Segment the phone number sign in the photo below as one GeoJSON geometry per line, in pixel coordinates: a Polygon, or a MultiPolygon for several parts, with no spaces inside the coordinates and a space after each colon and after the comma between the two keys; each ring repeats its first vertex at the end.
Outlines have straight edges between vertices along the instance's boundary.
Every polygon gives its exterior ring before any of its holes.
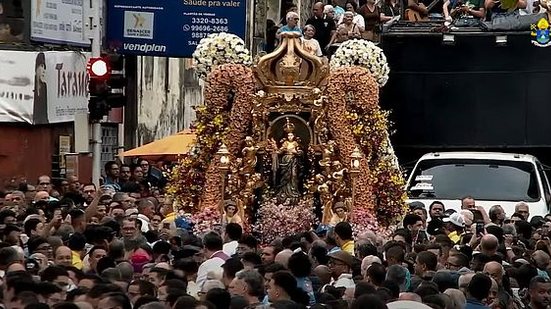
{"type": "Polygon", "coordinates": [[[246,15],[246,0],[166,0],[162,1],[154,0],[112,0],[108,2],[107,23],[107,38],[108,46],[120,53],[127,54],[169,57],[190,57],[201,39],[212,33],[225,32],[234,34],[245,39],[246,15]]]}

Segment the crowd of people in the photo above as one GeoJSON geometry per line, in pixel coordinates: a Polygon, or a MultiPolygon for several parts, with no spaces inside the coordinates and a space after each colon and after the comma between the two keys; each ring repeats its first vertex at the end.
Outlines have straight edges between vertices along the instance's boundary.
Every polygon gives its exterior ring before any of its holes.
{"type": "Polygon", "coordinates": [[[325,5],[321,2],[314,3],[311,17],[307,20],[301,22],[298,14],[296,5],[290,3],[285,16],[280,25],[275,25],[274,21],[268,21],[267,52],[274,49],[282,32],[295,32],[301,35],[305,49],[315,55],[320,56],[327,55],[332,51],[331,47],[335,48],[341,43],[351,39],[365,39],[378,42],[378,37],[381,30],[381,23],[387,21],[400,14],[400,8],[397,0],[388,0],[381,6],[376,4],[375,0],[369,0],[360,6],[354,1],[348,1],[343,9],[337,5],[325,5]]]}
{"type": "Polygon", "coordinates": [[[531,25],[535,25],[541,19],[551,20],[548,12],[550,7],[546,0],[520,0],[514,1],[488,0],[361,0],[349,0],[344,3],[340,0],[331,0],[329,4],[318,2],[313,5],[312,17],[305,21],[300,20],[297,6],[292,3],[286,3],[285,15],[278,26],[273,20],[267,20],[267,52],[271,51],[276,47],[280,33],[288,31],[302,34],[305,48],[313,54],[318,56],[327,55],[342,42],[351,39],[364,39],[372,41],[378,41],[384,23],[401,20],[413,22],[428,21],[440,21],[448,27],[478,27],[482,30],[530,30],[531,25]]]}
{"type": "Polygon", "coordinates": [[[101,309],[274,308],[391,308],[401,300],[440,309],[479,308],[547,308],[551,305],[550,254],[551,213],[544,217],[531,215],[527,204],[520,202],[508,217],[500,205],[495,205],[486,211],[471,197],[463,198],[460,213],[450,210],[438,201],[426,206],[419,202],[411,203],[400,224],[393,228],[392,236],[386,238],[373,231],[356,235],[347,220],[328,226],[324,225],[265,244],[259,243],[257,235],[246,233],[245,223],[229,223],[200,235],[194,233],[193,225],[188,216],[175,210],[172,201],[159,190],[154,195],[143,183],[153,180],[148,162],[144,160],[127,170],[113,161],[105,165],[106,176],[101,187],[80,183],[78,177],[72,175],[55,187],[49,176],[41,176],[34,186],[25,182],[0,194],[0,250],[1,304],[6,309],[101,309]]]}

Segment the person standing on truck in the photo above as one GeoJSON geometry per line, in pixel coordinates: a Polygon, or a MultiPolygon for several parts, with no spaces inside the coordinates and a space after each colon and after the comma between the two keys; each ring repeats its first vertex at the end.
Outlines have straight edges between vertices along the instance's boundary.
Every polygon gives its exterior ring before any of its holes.
{"type": "Polygon", "coordinates": [[[475,208],[475,201],[473,197],[471,196],[465,196],[461,201],[461,209],[470,209],[475,208]]]}
{"type": "Polygon", "coordinates": [[[432,219],[439,218],[443,216],[445,209],[445,207],[443,203],[438,201],[434,201],[429,207],[429,214],[431,218],[432,219]]]}
{"type": "Polygon", "coordinates": [[[505,219],[505,213],[503,209],[500,205],[493,205],[489,210],[489,217],[491,222],[499,226],[502,226],[505,219]]]}
{"type": "Polygon", "coordinates": [[[527,221],[528,221],[529,217],[530,217],[529,206],[524,202],[519,202],[519,203],[515,205],[515,213],[522,215],[523,219],[527,221]]]}

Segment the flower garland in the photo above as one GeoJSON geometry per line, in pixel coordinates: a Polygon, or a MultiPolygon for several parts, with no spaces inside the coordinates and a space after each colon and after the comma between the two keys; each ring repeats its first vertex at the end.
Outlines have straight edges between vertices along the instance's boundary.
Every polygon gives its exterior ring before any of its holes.
{"type": "Polygon", "coordinates": [[[379,85],[379,87],[383,87],[388,80],[388,76],[390,71],[387,61],[382,49],[377,46],[372,42],[367,40],[354,39],[343,42],[332,56],[330,63],[331,68],[334,69],[342,67],[355,66],[363,67],[369,70],[379,85]]]}
{"type": "Polygon", "coordinates": [[[354,232],[355,236],[357,236],[365,232],[370,231],[375,231],[379,229],[379,226],[377,221],[374,217],[369,209],[362,207],[354,207],[351,212],[350,219],[350,223],[354,232]]]}
{"type": "MultiPolygon", "coordinates": [[[[389,143],[388,134],[388,112],[381,111],[378,102],[378,86],[367,69],[359,67],[346,67],[333,70],[327,89],[329,104],[327,114],[331,132],[338,144],[339,149],[345,149],[344,154],[349,154],[350,148],[358,146],[365,155],[357,182],[357,187],[369,189],[357,192],[355,205],[351,219],[351,223],[356,227],[355,231],[373,228],[382,228],[393,224],[395,219],[403,214],[406,204],[405,183],[400,170],[395,163],[396,158],[389,143]],[[363,94],[360,96],[348,95],[353,92],[363,94]],[[372,222],[371,216],[376,216],[376,222],[372,222]]],[[[343,157],[344,163],[348,159],[343,157]]]]}
{"type": "Polygon", "coordinates": [[[259,219],[254,226],[253,230],[261,235],[262,243],[267,244],[278,238],[283,238],[292,235],[296,235],[302,232],[310,230],[317,219],[314,212],[315,210],[312,198],[305,198],[296,205],[279,204],[276,199],[271,199],[262,203],[257,215],[259,219]]]}
{"type": "MultiPolygon", "coordinates": [[[[196,143],[187,156],[183,157],[172,170],[170,180],[167,186],[167,192],[184,211],[196,214],[198,210],[202,209],[209,215],[211,211],[220,215],[216,201],[220,201],[220,177],[217,168],[218,161],[214,160],[216,153],[222,142],[226,142],[229,148],[233,150],[232,154],[239,153],[235,151],[242,135],[242,126],[247,127],[251,118],[250,113],[252,101],[251,96],[254,89],[254,79],[251,69],[240,65],[228,64],[217,67],[209,76],[207,85],[204,91],[205,105],[196,108],[196,120],[193,125],[196,136],[196,143]],[[240,125],[235,122],[242,122],[240,125]],[[205,210],[207,206],[210,210],[205,210]]],[[[193,221],[196,223],[204,219],[195,217],[193,221]]]]}
{"type": "Polygon", "coordinates": [[[388,121],[389,111],[382,111],[378,106],[368,110],[358,109],[347,113],[347,118],[350,122],[352,126],[352,130],[356,138],[359,142],[364,153],[368,155],[368,164],[374,177],[372,183],[373,194],[377,197],[376,202],[376,214],[380,224],[386,226],[393,224],[395,219],[403,214],[406,208],[406,203],[407,195],[404,189],[405,185],[405,181],[390,142],[388,130],[389,125],[388,121]]]}
{"type": "MultiPolygon", "coordinates": [[[[336,69],[332,72],[326,89],[327,97],[327,118],[330,132],[337,144],[341,162],[348,162],[350,157],[355,148],[359,146],[351,129],[350,124],[345,117],[347,110],[355,105],[362,106],[367,109],[376,107],[378,102],[378,86],[374,79],[366,69],[357,67],[344,67],[336,69]],[[362,95],[352,100],[349,100],[349,94],[354,92],[362,95]],[[350,104],[353,100],[354,105],[350,104]]],[[[375,197],[371,189],[370,182],[371,173],[365,157],[360,163],[360,169],[358,177],[356,181],[356,187],[361,189],[356,192],[354,207],[366,207],[374,212],[375,208],[375,197]]]]}
{"type": "Polygon", "coordinates": [[[199,79],[205,80],[209,73],[217,66],[225,64],[242,64],[247,66],[251,64],[251,57],[250,53],[246,47],[244,41],[239,37],[233,34],[221,32],[223,33],[214,33],[209,35],[201,40],[198,45],[192,56],[194,60],[196,68],[195,72],[199,79]]]}

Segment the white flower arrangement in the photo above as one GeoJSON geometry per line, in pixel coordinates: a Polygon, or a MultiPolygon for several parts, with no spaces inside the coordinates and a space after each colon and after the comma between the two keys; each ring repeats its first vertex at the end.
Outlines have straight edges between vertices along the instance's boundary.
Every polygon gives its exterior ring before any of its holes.
{"type": "Polygon", "coordinates": [[[368,69],[376,80],[380,87],[384,86],[388,80],[389,71],[390,71],[387,61],[382,49],[377,46],[371,41],[356,39],[343,42],[331,58],[330,64],[331,68],[336,68],[350,66],[360,66],[368,69]]]}
{"type": "Polygon", "coordinates": [[[217,33],[211,34],[201,40],[197,46],[193,54],[193,57],[196,69],[196,74],[200,79],[205,80],[207,76],[216,66],[226,64],[237,64],[250,65],[252,59],[249,51],[245,46],[244,41],[239,37],[233,34],[221,32],[222,33],[217,33]]]}

